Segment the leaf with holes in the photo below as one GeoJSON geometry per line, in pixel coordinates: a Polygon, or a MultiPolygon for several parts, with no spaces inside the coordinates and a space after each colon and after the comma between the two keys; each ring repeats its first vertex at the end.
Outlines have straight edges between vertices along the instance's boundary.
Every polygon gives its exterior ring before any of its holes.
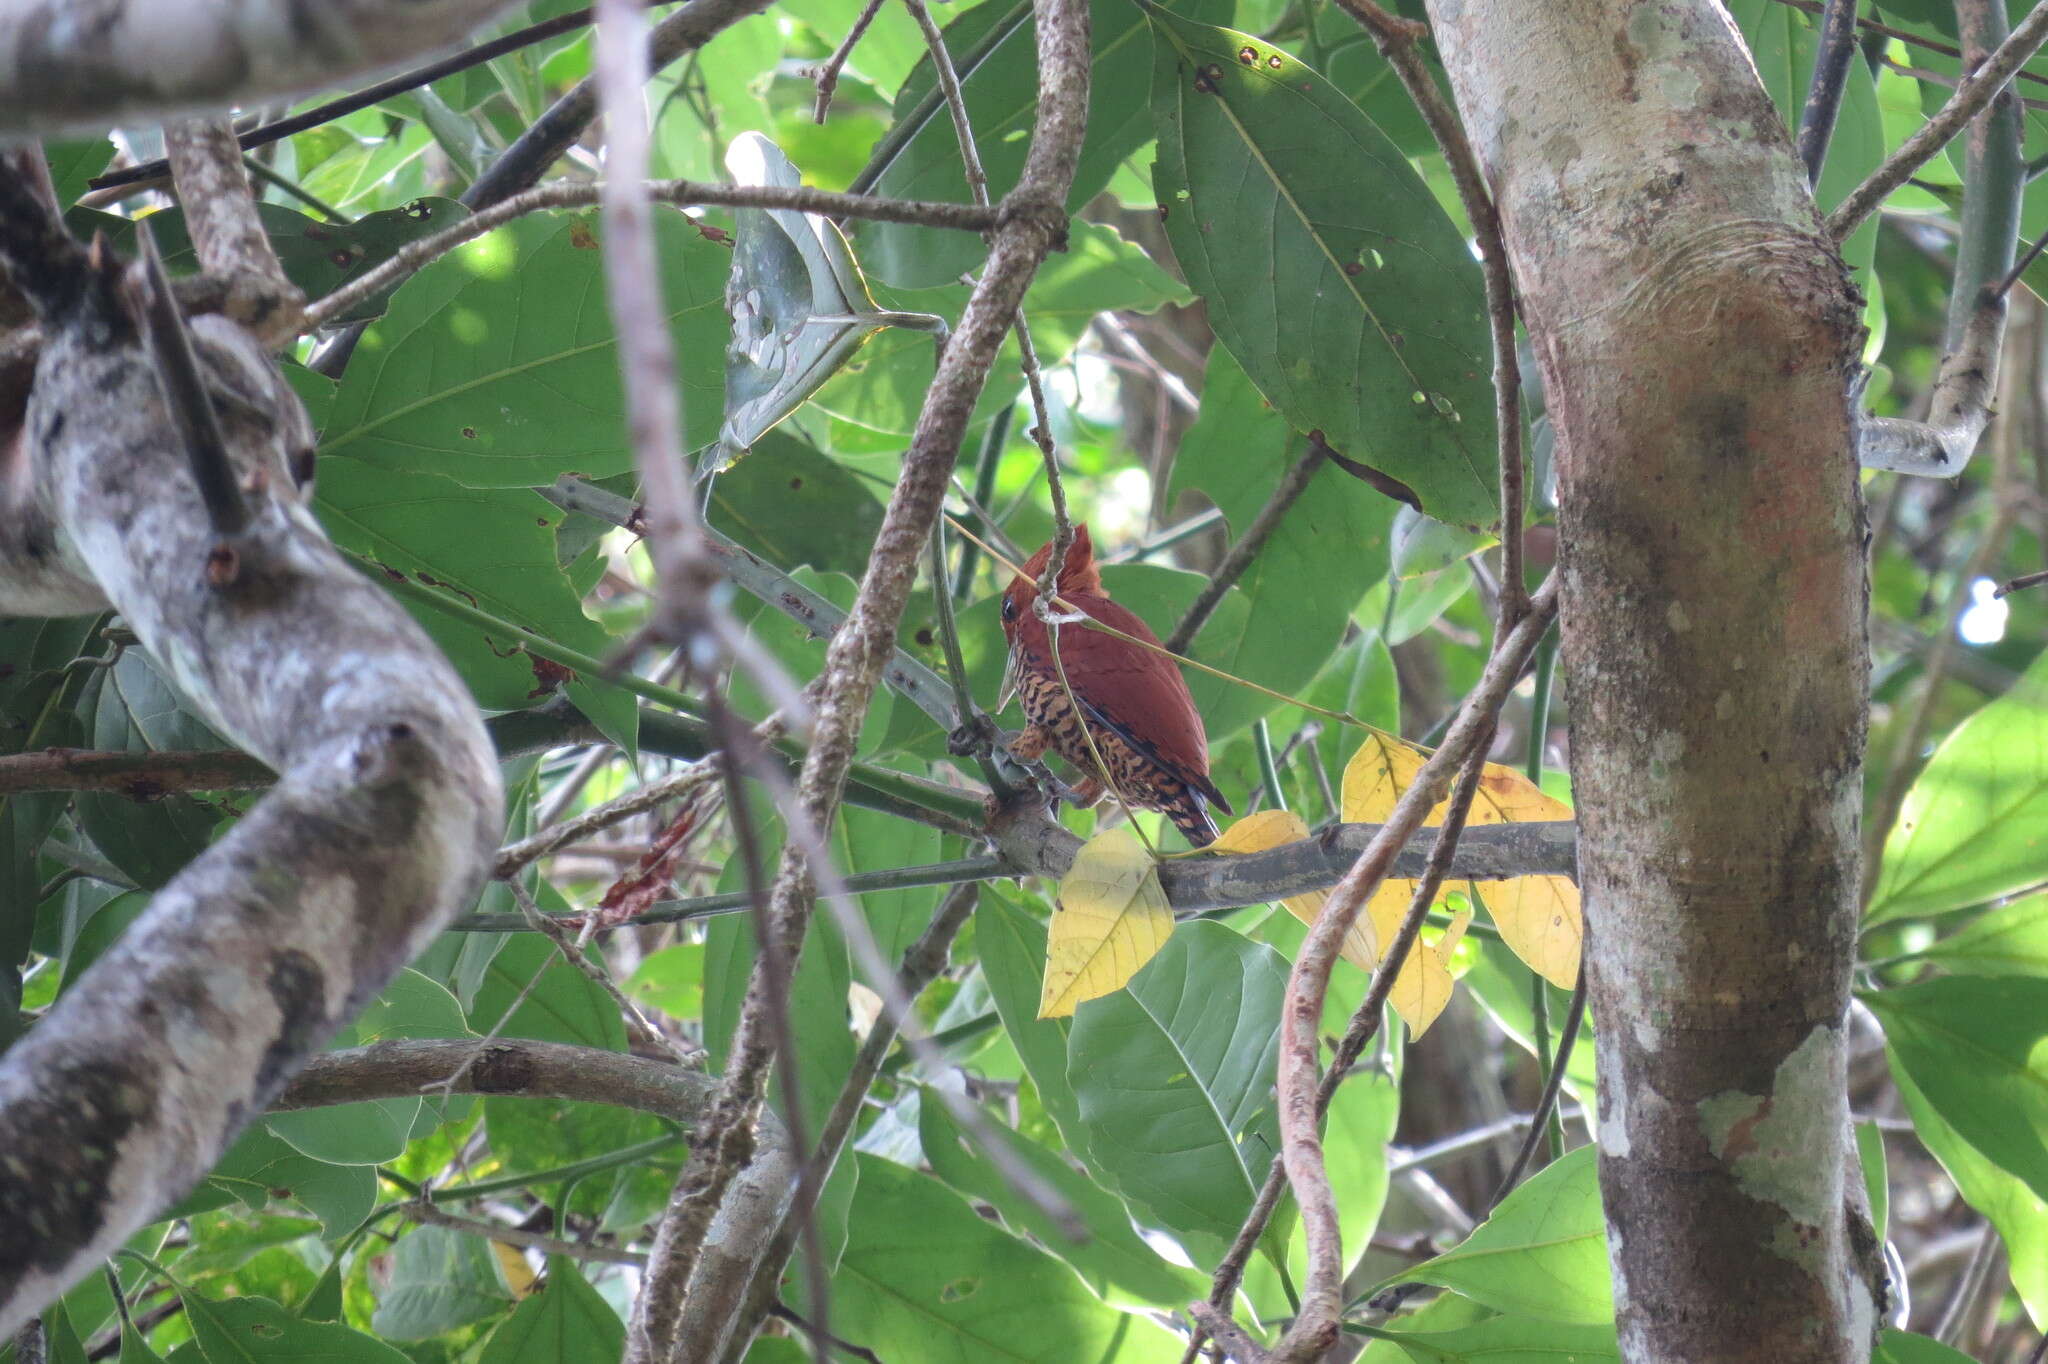
{"type": "Polygon", "coordinates": [[[1490,348],[1481,273],[1462,236],[1400,150],[1340,92],[1290,54],[1249,35],[1197,23],[1147,5],[1156,40],[1152,101],[1160,154],[1153,175],[1169,238],[1191,286],[1206,300],[1211,326],[1264,394],[1298,431],[1320,430],[1336,450],[1408,484],[1429,514],[1458,525],[1491,526],[1498,516],[1490,348]]]}

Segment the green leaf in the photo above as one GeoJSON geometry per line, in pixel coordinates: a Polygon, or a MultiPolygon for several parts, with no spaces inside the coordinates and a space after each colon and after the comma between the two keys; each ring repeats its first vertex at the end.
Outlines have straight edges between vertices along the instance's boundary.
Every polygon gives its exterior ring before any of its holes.
{"type": "Polygon", "coordinates": [[[616,1364],[624,1349],[624,1328],[616,1312],[585,1280],[572,1260],[551,1256],[544,1288],[522,1302],[516,1311],[492,1334],[482,1353],[480,1364],[616,1364]]]}
{"type": "Polygon", "coordinates": [[[922,1364],[988,1364],[993,1361],[1040,1361],[1047,1363],[1172,1360],[1179,1356],[1179,1342],[1141,1317],[1124,1315],[1098,1300],[1065,1265],[979,1218],[965,1202],[929,1177],[862,1153],[849,1242],[834,1284],[832,1330],[887,1359],[917,1360],[922,1364]]]}
{"type": "Polygon", "coordinates": [[[1916,959],[1932,962],[1955,974],[2048,976],[2048,895],[2036,894],[1994,907],[1973,918],[1967,925],[1914,955],[1916,959]]]}
{"type": "Polygon", "coordinates": [[[1950,1176],[1963,1199],[1992,1223],[2005,1245],[2010,1260],[2009,1279],[2036,1326],[2048,1321],[2048,1204],[2022,1181],[1993,1163],[1967,1141],[1936,1110],[1910,1076],[1894,1065],[1893,1071],[1917,1137],[1950,1176]]]}
{"type": "Polygon", "coordinates": [[[2048,845],[2037,834],[2048,814],[2048,653],[2043,653],[2013,688],[1969,717],[1944,740],[1909,789],[1898,820],[1887,836],[1879,882],[1865,919],[1868,925],[1902,917],[1934,915],[1988,901],[2048,880],[2048,845]]]}
{"type": "Polygon", "coordinates": [[[1501,1314],[1467,1326],[1440,1332],[1377,1332],[1378,1338],[1393,1343],[1416,1364],[1596,1364],[1600,1361],[1620,1361],[1622,1357],[1613,1324],[1572,1324],[1501,1314]]]}
{"type": "MultiPolygon", "coordinates": [[[[1016,183],[1022,171],[1038,104],[1038,74],[1032,6],[1015,0],[990,0],[963,13],[945,28],[946,45],[954,63],[992,200],[1000,200],[1016,183]]],[[[1145,77],[1150,53],[1142,15],[1128,0],[1090,0],[1090,37],[1093,51],[1087,126],[1067,204],[1075,214],[1109,182],[1117,166],[1152,135],[1145,118],[1145,77]]],[[[938,91],[929,59],[920,62],[903,85],[896,103],[896,121],[851,189],[892,197],[971,202],[956,133],[938,91]]],[[[866,221],[854,228],[859,255],[868,269],[888,284],[908,288],[943,285],[976,266],[987,250],[975,234],[866,221]]],[[[1222,0],[1186,0],[1183,7],[1203,19],[1227,19],[1230,6],[1222,0]]]]}
{"type": "Polygon", "coordinates": [[[1338,451],[1407,483],[1431,515],[1456,524],[1490,526],[1498,517],[1490,350],[1481,275],[1463,238],[1401,152],[1339,91],[1279,48],[1234,30],[1206,27],[1162,10],[1147,9],[1157,37],[1152,98],[1160,149],[1154,177],[1169,239],[1218,336],[1287,421],[1301,432],[1319,428],[1338,451]]]}
{"type": "Polygon", "coordinates": [[[301,1320],[268,1298],[249,1296],[213,1301],[188,1290],[180,1294],[193,1335],[209,1364],[242,1364],[246,1361],[305,1361],[309,1364],[407,1364],[406,1356],[377,1339],[339,1324],[301,1320]]]}
{"type": "Polygon", "coordinates": [[[481,1036],[521,1037],[624,1051],[627,1041],[617,1007],[601,988],[563,960],[542,934],[513,934],[492,960],[469,1015],[470,1028],[481,1036]]]}
{"type": "Polygon", "coordinates": [[[489,1244],[482,1236],[437,1226],[418,1226],[400,1238],[392,1254],[388,1278],[380,1291],[371,1326],[380,1337],[399,1340],[422,1340],[496,1315],[512,1307],[513,1298],[489,1244]]]}
{"type": "MultiPolygon", "coordinates": [[[[1369,587],[1384,575],[1392,519],[1398,504],[1327,462],[1311,480],[1237,584],[1247,608],[1233,624],[1212,619],[1196,637],[1191,656],[1224,671],[1295,696],[1318,674],[1350,625],[1351,611],[1369,587]]],[[[1183,438],[1174,462],[1168,498],[1192,489],[1202,492],[1223,512],[1235,539],[1251,525],[1278,486],[1308,447],[1265,402],[1228,351],[1219,347],[1211,351],[1198,420],[1183,438]]],[[[1207,718],[1212,745],[1224,742],[1232,731],[1224,725],[1248,704],[1267,712],[1281,703],[1233,687],[1240,697],[1207,718]]],[[[1163,636],[1172,623],[1157,622],[1163,636]]]]}
{"type": "Polygon", "coordinates": [[[703,942],[683,942],[661,948],[645,956],[622,987],[636,1003],[659,1010],[678,1020],[693,1021],[701,1019],[704,999],[703,976],[705,955],[703,942]]]}
{"type": "Polygon", "coordinates": [[[1181,925],[1157,955],[1120,991],[1082,1005],[1074,1018],[1067,1075],[1078,1100],[1089,1168],[1151,1221],[1173,1232],[1199,1263],[1215,1258],[1234,1237],[1279,1149],[1273,1094],[1279,1015],[1288,969],[1279,954],[1216,923],[1199,921],[1181,925]]]}
{"type": "MultiPolygon", "coordinates": [[[[605,302],[600,227],[591,215],[533,215],[468,244],[421,270],[396,293],[386,316],[366,332],[336,393],[322,448],[387,469],[439,474],[473,487],[535,487],[569,471],[599,478],[628,471],[634,465],[621,407],[615,339],[605,302]]],[[[730,256],[682,215],[663,210],[655,214],[664,301],[674,330],[689,449],[715,437],[722,401],[722,358],[729,330],[721,299],[730,256]]]]}
{"type": "Polygon", "coordinates": [[[1872,1357],[1873,1364],[1971,1364],[1971,1357],[1932,1338],[1887,1328],[1883,1332],[1878,1346],[1872,1357]]]}
{"type": "MultiPolygon", "coordinates": [[[[1106,310],[1152,312],[1168,302],[1188,302],[1194,296],[1139,248],[1109,227],[1077,221],[1071,224],[1067,250],[1050,256],[1034,276],[1023,303],[1040,360],[1046,368],[1057,367],[1079,341],[1096,315],[1106,310]]],[[[908,436],[914,428],[934,371],[934,349],[930,336],[894,328],[870,339],[852,365],[821,388],[812,405],[846,421],[889,436],[908,436]]],[[[1023,385],[1018,347],[1013,336],[1006,338],[992,365],[969,426],[978,427],[1015,401],[1023,385]]],[[[969,294],[964,285],[926,289],[875,289],[877,300],[890,309],[935,313],[957,320],[969,294]]]]}
{"type": "Polygon", "coordinates": [[[260,1211],[276,1200],[294,1201],[321,1220],[326,1240],[334,1241],[354,1230],[369,1213],[376,1199],[376,1173],[368,1166],[331,1164],[306,1156],[259,1124],[248,1129],[186,1200],[165,1216],[188,1215],[193,1208],[218,1207],[228,1197],[260,1211]]]}
{"type": "MultiPolygon", "coordinates": [[[[107,859],[144,889],[160,889],[209,843],[223,812],[191,795],[173,794],[143,804],[123,795],[83,792],[75,800],[80,825],[107,859]]],[[[230,746],[190,709],[142,650],[128,650],[109,668],[97,670],[87,692],[94,700],[91,744],[100,750],[133,753],[218,748],[230,746]]]]}
{"type": "Polygon", "coordinates": [[[89,180],[105,171],[115,155],[115,148],[105,136],[91,136],[75,139],[46,141],[44,147],[59,207],[67,209],[87,190],[89,180]]]}
{"type": "MultiPolygon", "coordinates": [[[[588,616],[555,554],[555,533],[567,514],[529,489],[476,489],[430,473],[382,467],[347,458],[321,458],[314,510],[337,544],[397,575],[453,595],[458,601],[596,658],[607,658],[617,646],[611,634],[588,616]]],[[[515,640],[498,640],[468,622],[406,600],[406,607],[456,666],[481,707],[491,710],[518,710],[549,699],[563,680],[573,703],[630,752],[638,735],[635,697],[602,679],[584,677],[527,653],[515,640]]]]}
{"type": "MultiPolygon", "coordinates": [[[[375,1165],[394,1160],[404,1152],[427,1100],[417,1097],[373,1100],[269,1115],[265,1121],[272,1131],[303,1153],[330,1164],[375,1165]]],[[[447,988],[411,969],[402,971],[362,1015],[335,1038],[329,1049],[359,1046],[390,1038],[456,1038],[470,1036],[459,1003],[447,988]]]]}
{"type": "Polygon", "coordinates": [[[1894,989],[1858,993],[1882,1021],[1895,1070],[1910,1076],[1936,1111],[1969,1143],[2002,1168],[2024,1181],[2039,1196],[2048,1197],[2048,1049],[2041,1045],[2048,1032],[2048,979],[1950,976],[1894,989]]]}
{"type": "Polygon", "coordinates": [[[1067,1074],[1069,1020],[1037,1018],[1047,947],[1047,931],[1043,923],[1018,905],[1008,890],[991,884],[983,888],[974,916],[974,937],[990,993],[1006,1031],[1045,1108],[1069,1148],[1079,1153],[1085,1146],[1085,1130],[1081,1124],[1079,1105],[1067,1074]]]}
{"type": "Polygon", "coordinates": [[[1207,1293],[1206,1277],[1167,1262],[1137,1234],[1123,1205],[1055,1153],[992,1120],[989,1127],[1017,1163],[1033,1171],[1067,1202],[1088,1231],[1078,1243],[1033,1203],[1016,1192],[1004,1174],[964,1134],[940,1097],[926,1088],[919,1109],[921,1147],[933,1173],[961,1195],[994,1206],[1011,1230],[1027,1235],[1070,1264],[1099,1295],[1119,1306],[1177,1309],[1207,1293]]]}
{"type": "Polygon", "coordinates": [[[712,487],[710,520],[714,527],[777,567],[789,571],[801,565],[858,579],[864,573],[884,512],[873,485],[793,436],[777,431],[757,442],[754,454],[718,476],[712,487]]]}
{"type": "Polygon", "coordinates": [[[1398,1276],[1448,1287],[1496,1310],[1546,1321],[1595,1325],[1611,1322],[1614,1308],[1597,1171],[1597,1151],[1589,1145],[1570,1152],[1519,1186],[1460,1246],[1398,1276]]]}

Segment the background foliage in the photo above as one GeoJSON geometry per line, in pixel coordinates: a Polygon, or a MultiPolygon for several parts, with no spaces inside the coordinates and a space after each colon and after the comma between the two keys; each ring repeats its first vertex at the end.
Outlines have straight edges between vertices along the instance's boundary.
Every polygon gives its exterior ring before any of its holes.
{"type": "MultiPolygon", "coordinates": [[[[1342,453],[1395,479],[1419,510],[1326,463],[1189,650],[1224,673],[1425,740],[1477,676],[1492,609],[1493,431],[1482,293],[1442,160],[1370,41],[1336,9],[1272,0],[1099,1],[1090,128],[1071,207],[1081,218],[1026,297],[1068,489],[1107,554],[1109,591],[1166,633],[1317,431],[1342,453]]],[[[890,1059],[820,1208],[835,1331],[887,1360],[1178,1358],[1167,1314],[1201,1293],[1273,1156],[1271,1078],[1280,984],[1302,928],[1272,906],[1182,926],[1128,986],[1061,1019],[1037,1018],[1051,887],[989,884],[947,972],[918,1002],[947,1064],[890,1059]],[[1076,1244],[1016,1195],[934,1094],[960,1092],[998,1120],[1015,1155],[1062,1189],[1092,1233],[1076,1244]]],[[[1986,456],[1955,482],[1873,479],[1871,809],[1904,794],[1871,889],[1852,1083],[1866,1168],[1911,1293],[1895,1320],[1987,1358],[2025,1358],[2048,1306],[2048,852],[2037,832],[2048,793],[2048,607],[1985,589],[2048,558],[2048,445],[2038,304],[2021,298],[2005,361],[2012,380],[1986,456]]],[[[613,1360],[633,1267],[685,1150],[671,1124],[593,1105],[431,1097],[267,1117],[181,1206],[51,1318],[52,1359],[613,1360]],[[411,1216],[422,1189],[444,1212],[576,1243],[554,1256],[411,1216]]],[[[676,760],[642,732],[650,702],[595,669],[643,618],[646,563],[628,536],[539,495],[565,474],[625,492],[630,465],[594,215],[526,218],[429,266],[388,297],[340,382],[293,372],[323,432],[316,512],[337,543],[392,579],[490,712],[520,711],[564,695],[610,742],[507,761],[514,836],[659,776],[676,760]]],[[[1443,960],[1461,987],[1425,1036],[1388,1036],[1337,1094],[1327,1135],[1369,1361],[1616,1356],[1589,1132],[1590,1048],[1571,1055],[1557,1159],[1485,1217],[1565,1004],[1479,921],[1443,960]],[[1395,1281],[1439,1286],[1393,1317],[1364,1304],[1395,1281]]],[[[808,72],[854,24],[856,0],[790,0],[655,79],[656,174],[715,179],[737,134],[765,132],[817,186],[964,200],[960,154],[910,16],[884,5],[818,125],[808,72]]],[[[293,276],[317,295],[460,211],[449,198],[590,65],[586,37],[534,46],[265,148],[267,222],[293,276]]],[[[0,1046],[33,1022],[176,869],[249,806],[251,794],[0,797],[0,1046]]],[[[711,524],[828,598],[849,601],[933,365],[928,336],[884,330],[712,489],[711,524]]],[[[387,1038],[529,1037],[621,1051],[633,1038],[614,999],[537,934],[451,931],[336,1046],[387,1038]]],[[[150,753],[222,747],[110,621],[0,624],[0,752],[67,747],[150,753]]],[[[1846,247],[1866,297],[1877,409],[1909,413],[1938,362],[1960,178],[1939,157],[1846,247]]],[[[1191,676],[1223,789],[1243,809],[1287,805],[1313,826],[1337,817],[1341,776],[1362,732],[1206,673],[1191,676]]],[[[716,1069],[729,1042],[754,946],[745,917],[710,915],[610,934],[592,954],[667,1036],[716,1069]]],[[[1819,199],[1825,209],[1939,105],[1956,73],[1954,19],[1942,4],[1886,0],[1854,66],[1819,199]]],[[[709,445],[722,415],[732,215],[661,213],[662,260],[691,445],[709,445]]],[[[1035,90],[1027,3],[987,0],[942,14],[995,191],[1017,176],[1035,90]]],[[[1052,528],[1014,341],[994,368],[960,472],[1001,538],[1028,551],[1052,528]]],[[[875,1005],[822,920],[792,985],[803,1108],[815,1118],[840,1091],[875,1005]]],[[[864,222],[848,234],[879,305],[956,318],[982,247],[972,235],[864,222]]],[[[992,603],[1006,572],[960,552],[905,620],[903,649],[943,668],[930,591],[957,597],[968,681],[992,705],[1003,649],[992,603]]],[[[591,908],[673,809],[565,848],[527,877],[545,909],[591,908]]],[[[870,809],[847,808],[832,841],[844,870],[872,873],[969,856],[962,837],[870,809]]],[[[967,777],[926,713],[882,694],[861,740],[865,776],[967,777]]],[[[1745,0],[1730,7],[1781,110],[1796,114],[1815,44],[1804,6],[1745,0]]],[[[1566,799],[1566,711],[1527,683],[1508,706],[1496,752],[1566,799]]],[[[740,886],[728,822],[714,813],[684,845],[676,898],[740,886]]],[[[1285,1318],[1301,1251],[1283,1212],[1244,1284],[1259,1319],[1285,1318]]],[[[867,894],[861,908],[892,957],[919,934],[943,891],[931,886],[867,894]]],[[[65,205],[118,156],[153,156],[152,132],[49,148],[65,205]]],[[[73,226],[121,235],[146,211],[177,268],[176,211],[149,193],[72,208],[73,226]]],[[[743,598],[756,638],[805,678],[823,647],[781,614],[743,598]]],[[[1533,560],[1548,561],[1547,424],[1532,392],[1533,560]]],[[[2024,76],[2029,156],[2048,156],[2048,59],[2024,76]]],[[[1366,982],[1347,964],[1334,977],[1327,1031],[1340,1033],[1366,982]]],[[[1891,1334],[1885,1359],[1959,1358],[1923,1336],[1891,1334]]],[[[2048,189],[2026,199],[2025,232],[2048,228],[2048,189]]],[[[773,1336],[747,1358],[802,1358],[796,1340],[773,1336]]]]}

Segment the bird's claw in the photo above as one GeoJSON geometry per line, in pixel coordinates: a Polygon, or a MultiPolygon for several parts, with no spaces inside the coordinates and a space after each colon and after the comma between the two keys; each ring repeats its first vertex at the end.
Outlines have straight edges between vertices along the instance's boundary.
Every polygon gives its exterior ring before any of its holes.
{"type": "Polygon", "coordinates": [[[949,753],[958,758],[990,753],[1000,749],[1001,734],[993,719],[977,710],[969,719],[952,730],[948,736],[947,745],[949,753]]]}

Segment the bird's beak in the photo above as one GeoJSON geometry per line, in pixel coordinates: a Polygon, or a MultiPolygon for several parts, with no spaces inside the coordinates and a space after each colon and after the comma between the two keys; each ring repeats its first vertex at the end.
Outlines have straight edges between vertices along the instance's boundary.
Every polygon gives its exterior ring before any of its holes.
{"type": "Polygon", "coordinates": [[[1007,652],[1005,668],[1000,686],[994,714],[999,715],[1006,710],[1017,689],[1018,671],[1017,649],[1013,647],[1007,652]]]}

